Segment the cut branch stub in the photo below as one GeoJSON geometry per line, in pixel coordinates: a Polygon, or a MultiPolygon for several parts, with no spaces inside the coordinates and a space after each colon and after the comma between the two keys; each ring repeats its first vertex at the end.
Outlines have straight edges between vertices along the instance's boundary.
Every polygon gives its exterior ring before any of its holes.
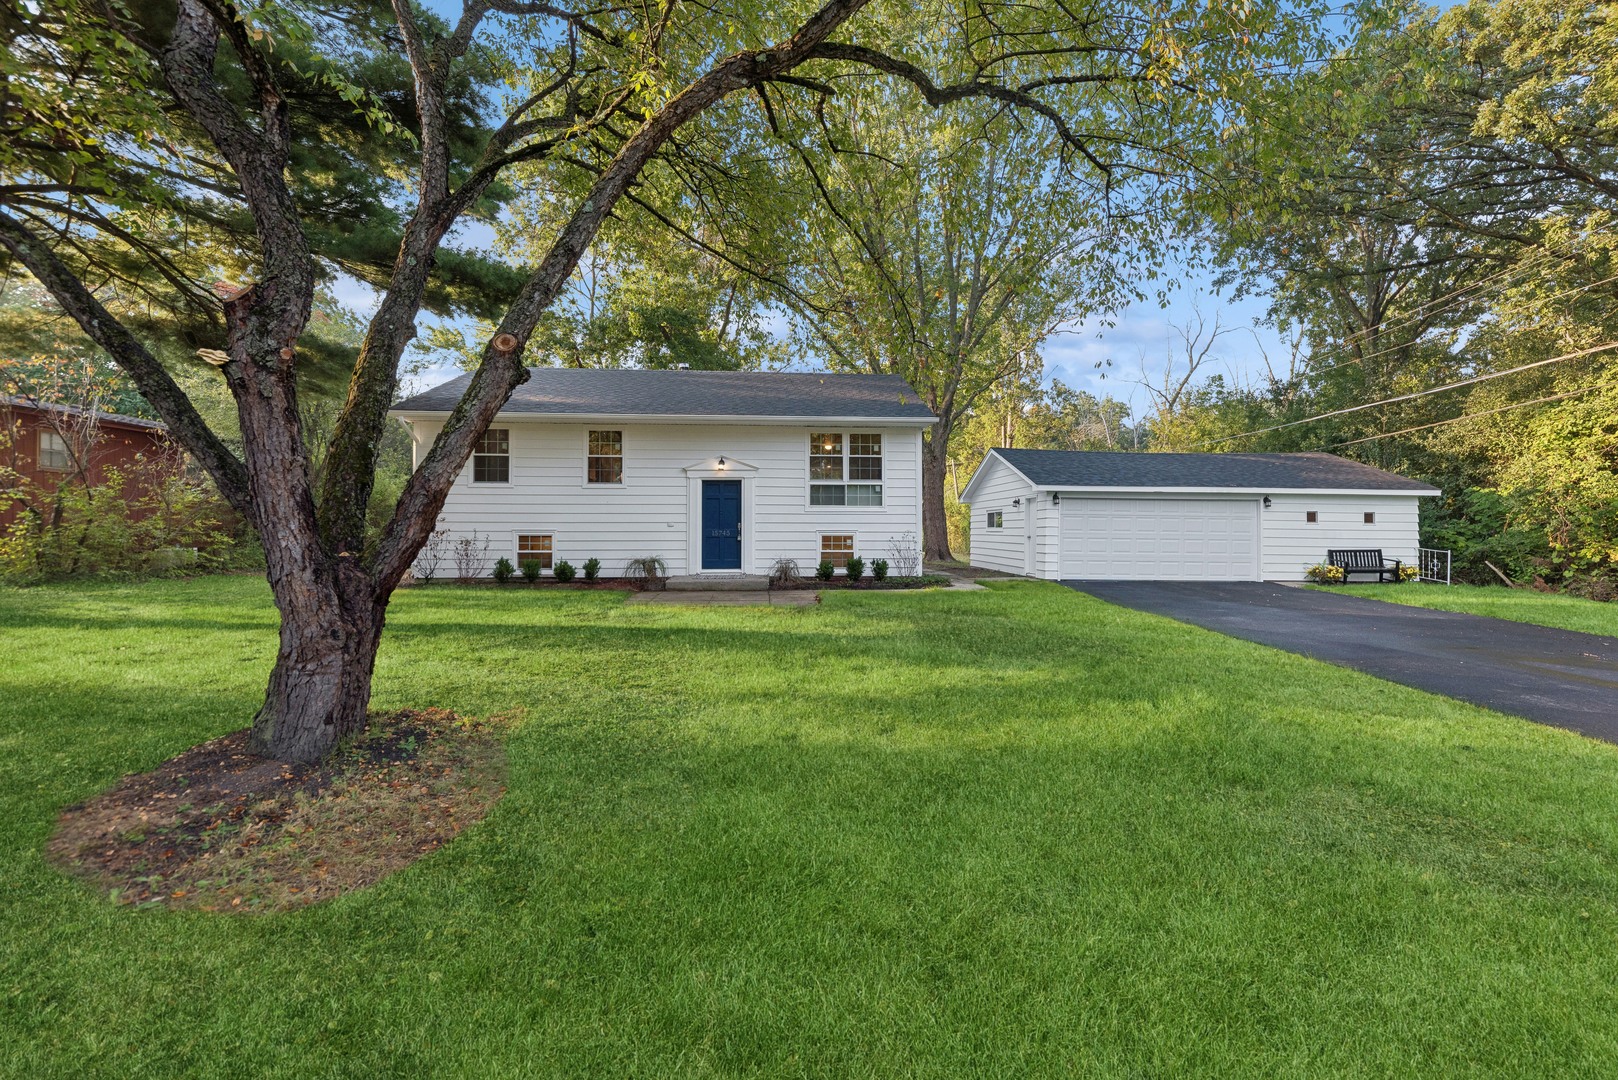
{"type": "Polygon", "coordinates": [[[502,333],[495,336],[492,342],[493,348],[498,352],[505,354],[513,353],[518,347],[519,343],[515,335],[508,333],[502,333]]]}

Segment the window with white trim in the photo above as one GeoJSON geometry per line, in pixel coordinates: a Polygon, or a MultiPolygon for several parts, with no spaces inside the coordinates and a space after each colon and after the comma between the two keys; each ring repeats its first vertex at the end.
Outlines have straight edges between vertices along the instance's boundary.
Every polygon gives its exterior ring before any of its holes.
{"type": "Polygon", "coordinates": [[[1374,512],[1364,512],[1364,524],[1375,524],[1376,516],[1374,512]]]}
{"type": "Polygon", "coordinates": [[[553,565],[553,536],[546,534],[522,534],[517,537],[517,565],[519,569],[527,562],[538,562],[542,570],[549,571],[553,565]]]}
{"type": "Polygon", "coordinates": [[[824,562],[831,562],[835,568],[844,569],[849,559],[854,553],[854,536],[850,534],[822,534],[820,540],[820,559],[824,562]]]}
{"type": "Polygon", "coordinates": [[[809,473],[810,483],[809,500],[810,506],[843,506],[878,507],[883,505],[883,473],[882,436],[877,433],[858,433],[822,432],[809,435],[810,466],[809,473]]]}
{"type": "Polygon", "coordinates": [[[986,517],[986,527],[992,529],[1003,528],[1003,511],[988,511],[986,517]]]}
{"type": "Polygon", "coordinates": [[[45,470],[66,471],[71,468],[71,457],[66,440],[55,431],[40,430],[38,434],[38,467],[45,470]]]}
{"type": "Polygon", "coordinates": [[[510,456],[509,429],[487,429],[477,444],[473,454],[473,483],[508,483],[510,478],[510,456]]]}
{"type": "Polygon", "coordinates": [[[592,430],[588,432],[587,484],[621,484],[623,480],[623,463],[622,432],[617,430],[592,430]]]}
{"type": "Polygon", "coordinates": [[[1318,511],[1311,510],[1306,512],[1306,523],[1318,523],[1318,511]]]}

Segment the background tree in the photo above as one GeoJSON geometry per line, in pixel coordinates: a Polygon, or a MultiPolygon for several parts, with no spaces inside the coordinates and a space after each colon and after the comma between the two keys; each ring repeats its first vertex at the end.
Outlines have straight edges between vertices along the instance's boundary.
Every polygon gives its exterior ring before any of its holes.
{"type": "Polygon", "coordinates": [[[263,536],[269,581],[282,618],[280,651],[252,731],[253,748],[284,759],[315,759],[362,727],[388,599],[434,525],[448,489],[491,419],[527,375],[524,350],[608,216],[682,128],[735,91],[791,85],[806,64],[824,81],[850,69],[876,70],[911,84],[932,104],[988,99],[1041,114],[1075,151],[1095,157],[1086,133],[1061,120],[1074,86],[1069,67],[1098,27],[1128,27],[1145,59],[1129,72],[1134,92],[1169,93],[1191,68],[1254,52],[1275,29],[1272,9],[1251,6],[975,7],[949,14],[897,9],[863,41],[857,19],[870,0],[831,0],[817,7],[605,6],[582,12],[548,0],[470,0],[451,24],[403,0],[389,5],[270,2],[239,8],[223,0],[180,0],[131,8],[93,0],[7,9],[4,138],[0,142],[0,244],[123,370],[230,502],[263,536]],[[402,356],[433,296],[454,296],[463,258],[444,242],[460,222],[484,209],[519,168],[554,165],[568,207],[534,265],[468,294],[498,318],[464,396],[400,494],[386,527],[367,537],[367,513],[402,356]],[[371,278],[380,289],[317,475],[302,428],[297,383],[319,284],[345,258],[330,237],[371,223],[340,206],[355,191],[306,184],[297,155],[316,145],[346,154],[362,205],[398,207],[377,246],[388,253],[371,278]],[[242,446],[239,455],[210,426],[143,337],[141,327],[102,300],[106,277],[123,263],[122,280],[215,333],[207,348],[234,401],[242,446]],[[352,60],[368,57],[408,67],[410,124],[353,73],[352,60]],[[236,270],[227,275],[178,240],[186,227],[239,222],[236,270]],[[302,91],[349,102],[370,125],[375,143],[329,139],[302,91]]]}

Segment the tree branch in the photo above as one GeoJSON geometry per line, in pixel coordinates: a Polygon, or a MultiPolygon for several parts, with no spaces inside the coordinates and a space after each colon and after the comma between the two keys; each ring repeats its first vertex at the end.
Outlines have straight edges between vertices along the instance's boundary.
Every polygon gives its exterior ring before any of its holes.
{"type": "Polygon", "coordinates": [[[246,468],[215,435],[158,360],[104,307],[47,244],[10,216],[0,212],[0,242],[47,290],[67,314],[130,375],[140,393],[161,416],[171,432],[211,476],[221,494],[235,510],[257,525],[258,519],[250,499],[246,468]]]}

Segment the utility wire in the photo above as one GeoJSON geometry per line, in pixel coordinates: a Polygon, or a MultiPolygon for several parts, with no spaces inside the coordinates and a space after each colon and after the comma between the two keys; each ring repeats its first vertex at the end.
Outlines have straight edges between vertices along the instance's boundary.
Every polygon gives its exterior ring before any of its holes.
{"type": "Polygon", "coordinates": [[[1548,396],[1434,422],[1404,429],[1327,445],[1319,449],[1325,450],[1341,448],[1413,433],[1470,419],[1490,416],[1524,407],[1564,400],[1597,390],[1618,386],[1618,381],[1611,381],[1560,394],[1548,396]]]}
{"type": "MultiPolygon", "coordinates": [[[[1392,346],[1358,357],[1353,357],[1320,367],[1311,367],[1304,373],[1312,375],[1372,359],[1390,353],[1397,352],[1415,343],[1411,342],[1392,346]]],[[[1547,298],[1541,302],[1548,303],[1570,295],[1588,291],[1618,280],[1618,275],[1614,275],[1609,278],[1564,290],[1547,298]]],[[[1386,328],[1390,328],[1399,324],[1387,324],[1386,328]]]]}
{"type": "Polygon", "coordinates": [[[1434,388],[1335,410],[1293,421],[1286,422],[1247,432],[1203,441],[1194,445],[1201,446],[1216,445],[1234,440],[1281,430],[1324,419],[1353,413],[1380,406],[1408,401],[1518,373],[1556,363],[1618,348],[1618,340],[1593,347],[1535,362],[1503,371],[1488,373],[1434,388]]]}

